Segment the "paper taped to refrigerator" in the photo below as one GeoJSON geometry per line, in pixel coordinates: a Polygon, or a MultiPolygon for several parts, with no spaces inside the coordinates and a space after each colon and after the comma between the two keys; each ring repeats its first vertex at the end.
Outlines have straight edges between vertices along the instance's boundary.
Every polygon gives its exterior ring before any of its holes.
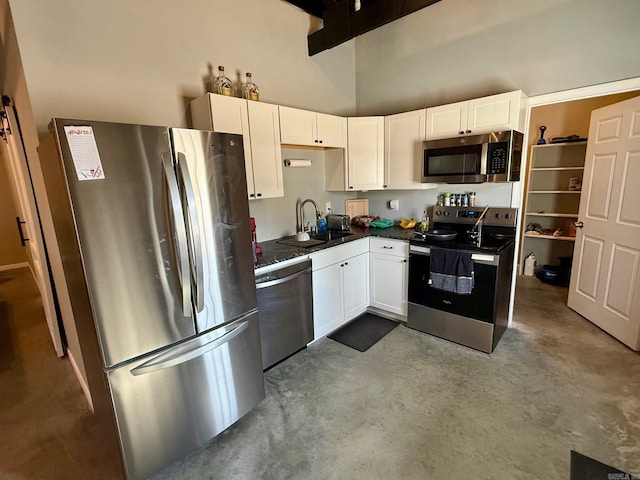
{"type": "Polygon", "coordinates": [[[104,179],[105,177],[94,135],[93,130],[91,126],[65,126],[64,128],[70,149],[77,176],[79,181],[90,180],[104,179]]]}

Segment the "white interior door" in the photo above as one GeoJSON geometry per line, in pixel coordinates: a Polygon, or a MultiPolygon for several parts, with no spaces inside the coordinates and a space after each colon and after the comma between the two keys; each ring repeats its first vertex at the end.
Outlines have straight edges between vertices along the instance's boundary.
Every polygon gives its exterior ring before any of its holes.
{"type": "Polygon", "coordinates": [[[583,186],[579,210],[579,220],[584,226],[577,229],[568,301],[568,306],[634,350],[640,350],[640,207],[640,120],[640,96],[635,98],[592,111],[586,155],[583,186]]]}
{"type": "Polygon", "coordinates": [[[9,129],[9,133],[6,138],[12,173],[19,199],[19,207],[24,218],[23,232],[28,239],[26,243],[27,252],[40,293],[46,319],[56,354],[61,358],[64,354],[64,350],[57,316],[49,271],[40,222],[38,214],[29,171],[18,122],[12,107],[5,108],[7,114],[6,119],[9,129]]]}

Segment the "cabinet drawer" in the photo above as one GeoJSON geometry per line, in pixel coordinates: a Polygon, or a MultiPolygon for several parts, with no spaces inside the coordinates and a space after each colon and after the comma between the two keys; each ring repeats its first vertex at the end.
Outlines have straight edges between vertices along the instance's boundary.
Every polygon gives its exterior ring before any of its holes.
{"type": "Polygon", "coordinates": [[[370,253],[380,253],[404,258],[408,258],[409,246],[408,242],[400,240],[382,238],[370,237],[370,253]]]}
{"type": "Polygon", "coordinates": [[[355,240],[342,245],[333,247],[311,254],[310,257],[312,260],[312,269],[314,271],[339,262],[349,258],[369,251],[369,238],[363,238],[361,239],[355,240]]]}

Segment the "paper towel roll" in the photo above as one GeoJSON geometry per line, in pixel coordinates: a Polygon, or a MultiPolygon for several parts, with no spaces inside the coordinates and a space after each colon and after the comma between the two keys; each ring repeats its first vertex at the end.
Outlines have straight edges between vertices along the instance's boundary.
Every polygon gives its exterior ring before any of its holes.
{"type": "Polygon", "coordinates": [[[303,159],[286,159],[283,164],[287,167],[309,167],[313,164],[311,160],[303,159]]]}

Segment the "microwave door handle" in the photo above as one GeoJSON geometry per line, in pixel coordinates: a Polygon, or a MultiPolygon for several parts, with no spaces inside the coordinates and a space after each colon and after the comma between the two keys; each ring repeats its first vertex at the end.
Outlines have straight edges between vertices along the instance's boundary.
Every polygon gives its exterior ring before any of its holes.
{"type": "Polygon", "coordinates": [[[483,175],[487,175],[488,155],[488,143],[484,142],[483,144],[482,142],[481,157],[480,174],[483,175]]]}
{"type": "Polygon", "coordinates": [[[168,153],[164,153],[161,157],[167,185],[173,220],[173,227],[175,231],[177,247],[177,253],[174,248],[174,252],[178,265],[178,276],[182,292],[182,309],[184,317],[190,317],[192,313],[191,304],[191,282],[189,269],[187,239],[183,213],[181,205],[177,179],[173,167],[172,156],[168,153]]]}
{"type": "Polygon", "coordinates": [[[201,234],[199,217],[197,209],[197,204],[194,190],[185,155],[179,151],[177,155],[178,163],[178,169],[180,173],[186,196],[186,201],[189,220],[185,223],[188,227],[192,248],[188,253],[195,258],[191,258],[192,268],[195,268],[195,302],[197,311],[200,312],[204,309],[204,295],[203,262],[203,258],[201,242],[201,234]]]}

